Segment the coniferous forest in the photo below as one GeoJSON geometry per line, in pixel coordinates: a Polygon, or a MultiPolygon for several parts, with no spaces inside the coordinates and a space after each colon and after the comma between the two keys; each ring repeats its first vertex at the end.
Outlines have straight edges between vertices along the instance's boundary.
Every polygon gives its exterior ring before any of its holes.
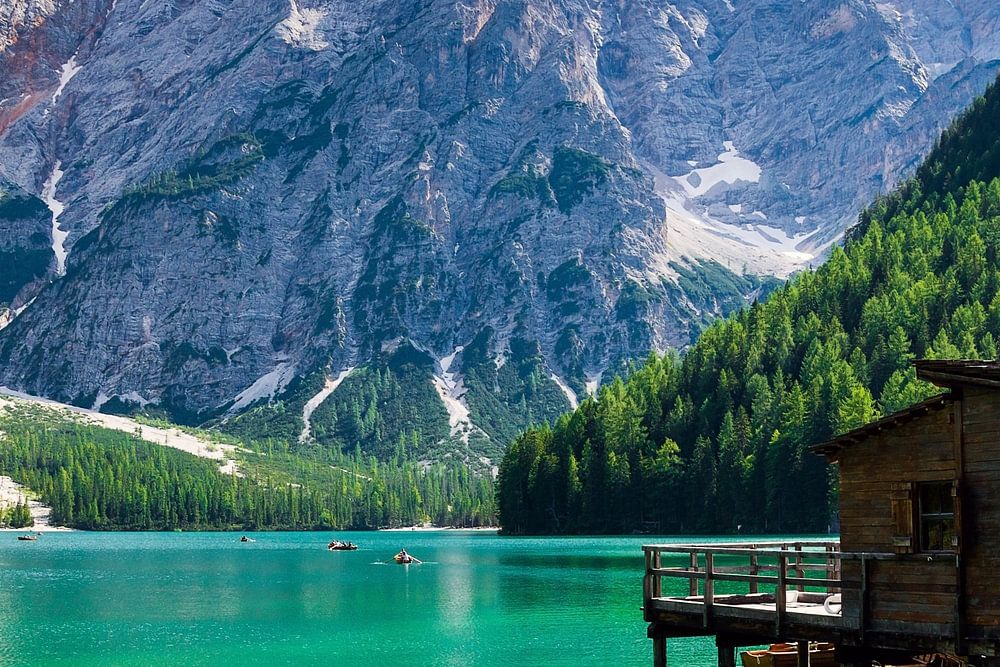
{"type": "Polygon", "coordinates": [[[995,83],[942,137],[916,175],[890,195],[877,199],[820,268],[799,275],[767,299],[709,327],[684,355],[651,356],[625,380],[617,379],[551,427],[532,428],[517,438],[505,455],[498,480],[498,511],[504,531],[511,533],[608,533],[648,530],[665,533],[826,531],[835,519],[836,493],[832,471],[808,447],[940,391],[917,380],[909,362],[915,358],[996,358],[1000,327],[1000,83],[995,83]]]}
{"type": "MultiPolygon", "coordinates": [[[[315,460],[289,452],[286,447],[267,442],[257,451],[244,450],[238,476],[220,473],[217,462],[141,440],[140,435],[100,428],[39,411],[7,409],[0,411],[0,473],[11,477],[36,493],[41,501],[52,508],[51,523],[84,529],[130,530],[279,529],[364,529],[406,526],[429,521],[442,525],[471,526],[493,523],[493,489],[489,479],[475,476],[462,466],[425,466],[397,459],[383,464],[372,458],[337,456],[315,460]]],[[[25,518],[26,507],[16,505],[0,518],[15,527],[29,524],[30,514],[25,518]]]]}

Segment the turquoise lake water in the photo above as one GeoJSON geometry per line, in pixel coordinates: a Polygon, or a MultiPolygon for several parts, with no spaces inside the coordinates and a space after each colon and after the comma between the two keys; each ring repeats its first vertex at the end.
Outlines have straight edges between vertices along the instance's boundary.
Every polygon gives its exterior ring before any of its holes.
{"type": "MultiPolygon", "coordinates": [[[[34,542],[18,542],[14,533],[0,533],[0,665],[138,665],[301,664],[340,663],[352,665],[651,665],[651,649],[641,612],[644,543],[714,541],[704,538],[611,537],[549,538],[502,538],[487,532],[424,532],[336,533],[336,537],[360,544],[356,552],[329,552],[325,548],[333,533],[252,533],[256,543],[240,544],[238,535],[223,533],[47,533],[34,542]],[[426,562],[404,567],[390,562],[401,546],[426,562]]],[[[700,667],[714,664],[715,651],[712,639],[673,639],[670,646],[670,665],[700,667]]]]}

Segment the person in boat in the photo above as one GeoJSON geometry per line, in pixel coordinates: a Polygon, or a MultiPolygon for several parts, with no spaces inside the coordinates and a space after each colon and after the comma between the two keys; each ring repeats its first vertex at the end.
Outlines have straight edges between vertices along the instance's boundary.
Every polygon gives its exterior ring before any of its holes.
{"type": "Polygon", "coordinates": [[[399,562],[406,564],[407,563],[411,563],[413,560],[412,556],[408,554],[404,548],[402,548],[397,556],[399,562]]]}
{"type": "Polygon", "coordinates": [[[248,536],[244,535],[242,537],[241,535],[240,541],[245,543],[246,542],[250,542],[251,540],[248,536]]]}

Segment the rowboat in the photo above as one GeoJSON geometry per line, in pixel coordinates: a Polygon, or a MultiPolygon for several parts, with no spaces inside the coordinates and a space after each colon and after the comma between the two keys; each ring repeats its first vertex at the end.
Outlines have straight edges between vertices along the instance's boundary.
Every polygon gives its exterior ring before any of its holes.
{"type": "MultiPolygon", "coordinates": [[[[746,651],[741,653],[742,667],[797,667],[798,663],[797,646],[789,644],[773,644],[767,649],[746,651]]],[[[809,646],[809,664],[814,667],[836,667],[834,648],[832,644],[814,643],[809,646]]]]}
{"type": "Polygon", "coordinates": [[[343,542],[335,540],[328,544],[328,549],[332,551],[350,551],[357,550],[359,547],[351,542],[343,542]]]}
{"type": "Polygon", "coordinates": [[[419,564],[423,562],[413,557],[408,554],[398,554],[394,556],[394,561],[398,564],[402,564],[406,565],[411,564],[419,564]]]}

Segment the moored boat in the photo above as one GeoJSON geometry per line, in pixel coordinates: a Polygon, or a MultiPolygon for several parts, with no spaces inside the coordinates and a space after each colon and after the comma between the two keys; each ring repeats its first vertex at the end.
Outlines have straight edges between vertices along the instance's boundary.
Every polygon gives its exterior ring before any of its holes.
{"type": "Polygon", "coordinates": [[[31,535],[25,534],[27,535],[21,535],[16,538],[20,541],[36,541],[37,539],[37,535],[31,535]]]}
{"type": "MultiPolygon", "coordinates": [[[[742,667],[796,667],[798,663],[797,646],[789,644],[773,644],[767,649],[746,651],[741,653],[742,667]]],[[[809,646],[809,665],[817,667],[836,667],[834,648],[832,644],[814,643],[809,646]]]]}

